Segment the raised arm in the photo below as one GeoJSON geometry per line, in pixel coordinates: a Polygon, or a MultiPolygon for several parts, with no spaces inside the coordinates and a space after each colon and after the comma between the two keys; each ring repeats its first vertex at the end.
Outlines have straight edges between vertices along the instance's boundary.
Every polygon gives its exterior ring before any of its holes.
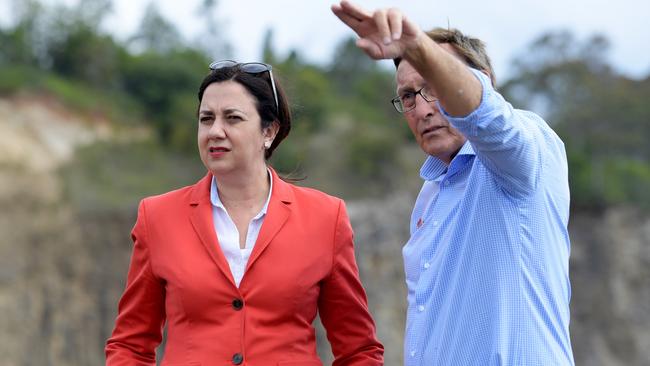
{"type": "Polygon", "coordinates": [[[467,67],[467,66],[432,40],[416,25],[397,9],[380,9],[371,13],[347,1],[332,6],[332,10],[337,17],[360,37],[357,42],[357,46],[373,59],[388,59],[401,58],[410,63],[434,91],[444,109],[451,115],[460,117],[468,115],[478,107],[481,101],[482,89],[480,83],[467,67]]]}
{"type": "Polygon", "coordinates": [[[516,110],[499,95],[485,76],[489,70],[472,70],[450,47],[450,51],[435,42],[397,9],[380,9],[371,13],[347,1],[332,6],[333,13],[360,37],[356,44],[369,56],[375,59],[391,59],[400,58],[412,67],[432,90],[447,121],[469,141],[477,155],[505,190],[517,196],[525,196],[536,190],[543,167],[556,160],[561,163],[566,160],[563,146],[560,140],[541,118],[532,113],[516,110]]]}

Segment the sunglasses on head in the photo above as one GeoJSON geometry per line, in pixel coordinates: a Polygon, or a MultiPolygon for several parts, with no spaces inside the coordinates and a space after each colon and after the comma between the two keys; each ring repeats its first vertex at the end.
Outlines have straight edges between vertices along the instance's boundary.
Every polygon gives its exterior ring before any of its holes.
{"type": "Polygon", "coordinates": [[[278,100],[277,93],[272,72],[272,67],[271,65],[259,62],[239,63],[235,61],[229,60],[218,61],[213,62],[208,66],[212,70],[217,70],[223,68],[237,67],[239,70],[249,74],[259,74],[268,71],[273,92],[276,110],[279,114],[279,105],[278,100]]]}

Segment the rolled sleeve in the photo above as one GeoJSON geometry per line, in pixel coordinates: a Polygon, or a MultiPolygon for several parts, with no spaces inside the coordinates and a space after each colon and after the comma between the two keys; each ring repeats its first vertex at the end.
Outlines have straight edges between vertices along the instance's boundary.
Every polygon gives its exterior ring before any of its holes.
{"type": "Polygon", "coordinates": [[[559,139],[550,129],[543,119],[533,113],[514,109],[492,86],[488,77],[480,71],[469,68],[482,84],[482,97],[480,105],[472,112],[464,117],[452,117],[440,106],[440,111],[450,124],[461,132],[471,144],[478,157],[505,191],[515,196],[525,196],[535,191],[540,178],[543,165],[544,155],[551,150],[543,148],[548,139],[559,139]]]}

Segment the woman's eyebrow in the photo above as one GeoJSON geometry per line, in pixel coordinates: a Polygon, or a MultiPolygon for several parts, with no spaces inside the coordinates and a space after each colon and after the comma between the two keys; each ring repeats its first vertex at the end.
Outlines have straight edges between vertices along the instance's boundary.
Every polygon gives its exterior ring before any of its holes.
{"type": "Polygon", "coordinates": [[[210,110],[200,110],[199,113],[199,115],[208,116],[210,116],[214,115],[214,112],[210,110]]]}

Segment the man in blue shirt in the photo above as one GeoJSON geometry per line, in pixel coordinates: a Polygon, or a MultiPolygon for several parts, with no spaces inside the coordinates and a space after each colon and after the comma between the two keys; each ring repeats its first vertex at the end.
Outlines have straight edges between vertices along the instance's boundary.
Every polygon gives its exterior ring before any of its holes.
{"type": "Polygon", "coordinates": [[[333,12],[360,37],[356,44],[373,59],[394,59],[397,67],[397,97],[391,102],[404,115],[418,143],[427,156],[420,172],[424,182],[411,217],[411,238],[403,249],[408,295],[408,308],[403,360],[407,366],[453,365],[538,365],[574,365],[569,333],[569,303],[571,291],[568,274],[570,245],[567,228],[569,205],[567,161],[563,143],[542,118],[531,112],[514,109],[494,88],[494,74],[482,42],[464,35],[456,30],[437,29],[426,34],[396,9],[380,10],[371,13],[345,1],[331,7],[333,12]]]}

